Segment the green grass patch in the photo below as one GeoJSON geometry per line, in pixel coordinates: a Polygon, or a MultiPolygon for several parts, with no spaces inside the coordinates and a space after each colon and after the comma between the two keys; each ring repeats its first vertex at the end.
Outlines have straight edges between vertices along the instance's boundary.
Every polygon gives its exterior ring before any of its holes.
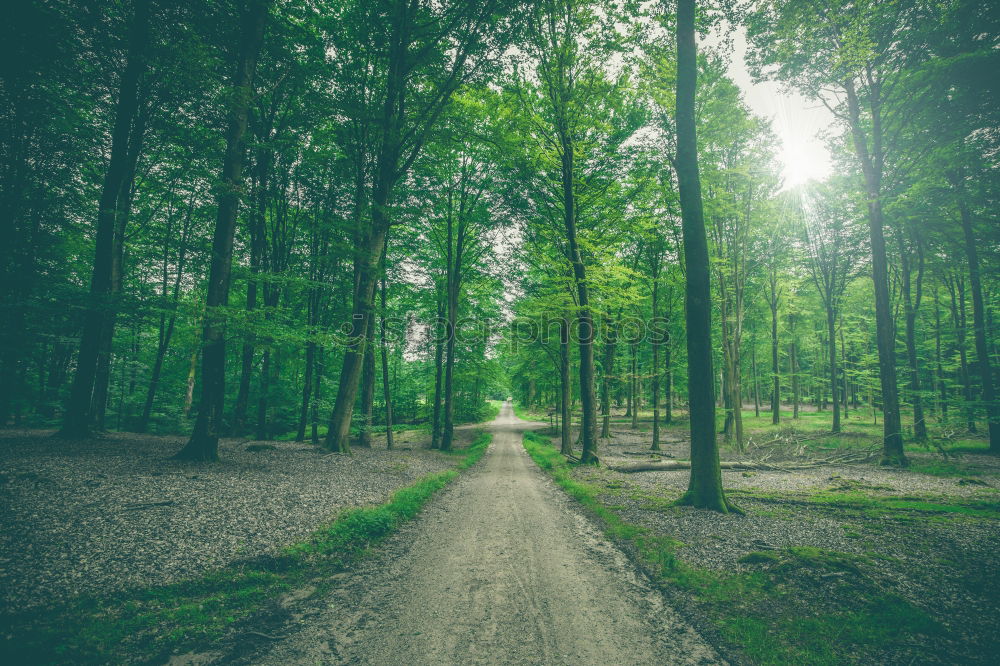
{"type": "Polygon", "coordinates": [[[0,660],[8,664],[61,663],[83,664],[154,660],[186,645],[197,645],[220,637],[235,623],[260,612],[271,599],[310,580],[335,573],[363,556],[366,550],[387,537],[403,523],[413,518],[433,495],[483,456],[493,436],[481,431],[468,448],[454,452],[458,459],[454,467],[425,477],[393,493],[388,502],[377,506],[346,510],[302,542],[286,547],[280,555],[239,562],[199,578],[172,584],[127,591],[108,598],[79,598],[60,609],[36,614],[7,615],[3,620],[7,627],[0,645],[0,660]]]}
{"type": "MultiPolygon", "coordinates": [[[[630,544],[659,584],[675,587],[690,597],[725,642],[737,649],[753,663],[762,665],[855,663],[866,655],[879,656],[909,644],[915,635],[937,635],[943,629],[924,612],[902,598],[881,591],[881,586],[867,578],[860,567],[867,557],[804,546],[749,553],[741,560],[750,567],[747,572],[727,573],[695,567],[676,557],[681,542],[625,521],[610,507],[601,502],[600,497],[608,494],[607,481],[589,469],[586,479],[574,475],[575,469],[546,438],[527,431],[522,443],[536,464],[552,476],[556,483],[598,518],[609,537],[630,544]],[[814,598],[816,577],[833,577],[838,592],[818,602],[814,598]]],[[[668,499],[645,496],[652,508],[668,510],[668,499]]],[[[921,503],[922,511],[931,503],[921,503]]]]}
{"type": "Polygon", "coordinates": [[[522,420],[548,422],[549,418],[547,410],[527,406],[514,402],[512,406],[514,412],[517,417],[522,420]]]}

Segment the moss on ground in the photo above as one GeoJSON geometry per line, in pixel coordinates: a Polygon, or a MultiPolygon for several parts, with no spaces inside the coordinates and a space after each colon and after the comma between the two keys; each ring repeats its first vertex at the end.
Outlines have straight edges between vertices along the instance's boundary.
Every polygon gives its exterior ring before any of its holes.
{"type": "Polygon", "coordinates": [[[60,609],[4,618],[7,627],[0,643],[0,662],[9,664],[64,663],[85,664],[153,661],[179,649],[217,639],[239,622],[259,613],[283,592],[305,585],[307,581],[327,578],[364,556],[365,552],[415,516],[433,495],[483,456],[493,436],[482,431],[467,448],[452,452],[457,459],[455,468],[432,474],[393,493],[388,502],[378,506],[346,510],[306,540],[286,547],[279,555],[235,563],[197,579],[124,592],[108,598],[80,598],[60,609]]]}

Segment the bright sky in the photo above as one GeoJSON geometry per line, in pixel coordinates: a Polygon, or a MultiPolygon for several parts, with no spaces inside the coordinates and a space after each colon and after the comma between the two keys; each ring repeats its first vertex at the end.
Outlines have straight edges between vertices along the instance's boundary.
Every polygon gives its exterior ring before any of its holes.
{"type": "MultiPolygon", "coordinates": [[[[744,58],[747,48],[744,29],[740,28],[732,35],[734,51],[730,56],[729,75],[743,91],[745,100],[754,113],[771,120],[774,131],[781,143],[779,158],[783,164],[784,190],[811,180],[822,180],[830,174],[832,166],[829,152],[817,134],[833,125],[833,117],[821,103],[807,100],[797,94],[782,92],[779,84],[774,82],[754,83],[745,65],[744,58]]],[[[706,44],[718,45],[719,41],[717,35],[711,35],[705,40],[706,44]]]]}

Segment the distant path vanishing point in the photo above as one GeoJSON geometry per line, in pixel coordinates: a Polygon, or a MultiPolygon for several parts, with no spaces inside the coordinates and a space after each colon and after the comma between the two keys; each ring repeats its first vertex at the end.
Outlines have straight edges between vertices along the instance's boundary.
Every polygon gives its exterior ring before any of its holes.
{"type": "Polygon", "coordinates": [[[386,544],[385,551],[349,573],[319,608],[300,617],[293,633],[250,659],[257,664],[330,664],[353,663],[386,665],[455,664],[717,664],[722,660],[662,599],[619,549],[606,541],[588,519],[572,506],[570,500],[540,471],[523,450],[520,437],[529,424],[515,417],[508,402],[491,426],[495,438],[483,460],[430,503],[423,513],[386,544]]]}

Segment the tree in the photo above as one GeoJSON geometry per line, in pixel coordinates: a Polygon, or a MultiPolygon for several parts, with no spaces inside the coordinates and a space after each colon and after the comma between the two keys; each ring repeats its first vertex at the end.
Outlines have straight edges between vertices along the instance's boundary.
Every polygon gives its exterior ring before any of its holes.
{"type": "Polygon", "coordinates": [[[803,231],[811,278],[826,311],[829,383],[832,401],[832,433],[841,432],[841,409],[838,386],[840,371],[837,360],[836,334],[844,292],[862,264],[859,243],[851,223],[853,189],[851,183],[840,180],[802,193],[803,231]]]}
{"type": "Polygon", "coordinates": [[[691,450],[691,472],[688,490],[679,502],[726,513],[733,510],[723,491],[715,429],[715,408],[712,384],[705,379],[713,376],[711,344],[711,289],[708,251],[701,197],[698,163],[695,105],[697,85],[697,48],[695,38],[695,0],[677,0],[677,79],[676,112],[677,142],[676,167],[679,187],[687,282],[686,293],[686,307],[691,450]]]}
{"type": "Polygon", "coordinates": [[[359,112],[368,113],[381,105],[380,132],[373,160],[370,188],[370,215],[356,243],[357,268],[353,297],[351,341],[345,351],[325,446],[334,451],[349,452],[349,430],[366,350],[377,270],[392,219],[391,212],[395,188],[420,154],[425,142],[457,88],[501,53],[515,32],[518,1],[489,0],[481,3],[447,2],[436,5],[416,5],[406,0],[393,0],[384,7],[389,17],[388,23],[361,27],[371,31],[365,38],[383,37],[383,50],[378,61],[381,86],[369,109],[361,108],[359,112]]]}
{"type": "Polygon", "coordinates": [[[237,215],[244,183],[243,167],[247,126],[257,60],[263,42],[269,0],[248,0],[242,10],[239,54],[234,71],[226,137],[226,149],[217,196],[218,211],[214,235],[202,339],[201,397],[197,421],[188,443],[176,454],[177,458],[204,461],[218,460],[218,440],[222,433],[225,392],[225,318],[219,310],[227,305],[231,278],[233,245],[237,215]]]}
{"type": "Polygon", "coordinates": [[[749,19],[748,37],[753,48],[749,57],[753,74],[778,78],[798,88],[807,96],[821,100],[847,129],[865,185],[877,327],[876,331],[884,421],[882,465],[904,466],[908,463],[904,454],[895,358],[895,329],[890,298],[884,219],[887,162],[899,161],[894,140],[899,127],[907,122],[907,110],[912,101],[898,84],[908,60],[896,35],[913,18],[914,6],[910,1],[885,5],[872,2],[820,2],[816,0],[772,0],[757,7],[749,19]]]}
{"type": "Polygon", "coordinates": [[[129,192],[142,139],[142,123],[135,123],[139,110],[140,80],[145,70],[150,26],[150,0],[135,0],[126,61],[119,88],[111,141],[111,153],[103,183],[97,215],[95,250],[88,308],[70,397],[59,436],[69,438],[80,438],[88,436],[95,425],[95,411],[103,412],[103,405],[106,400],[106,376],[102,392],[98,378],[102,353],[107,356],[114,325],[115,266],[121,263],[117,260],[116,237],[121,238],[129,192]],[[94,404],[96,388],[98,404],[94,404]]]}

